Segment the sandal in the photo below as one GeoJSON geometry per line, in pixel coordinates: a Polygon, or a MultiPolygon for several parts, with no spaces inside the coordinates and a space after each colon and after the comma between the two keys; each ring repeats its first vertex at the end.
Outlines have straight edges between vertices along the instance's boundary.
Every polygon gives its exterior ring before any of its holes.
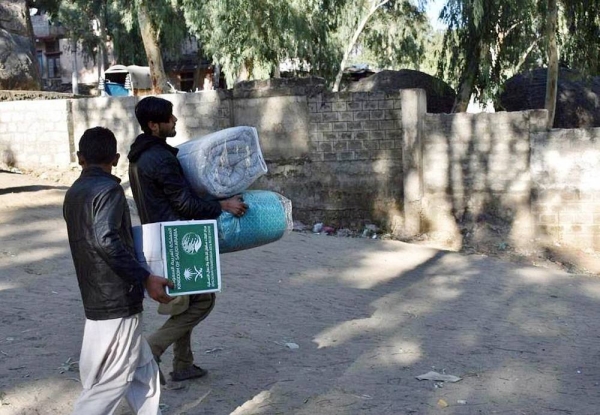
{"type": "Polygon", "coordinates": [[[207,370],[203,369],[197,365],[193,365],[189,367],[178,371],[174,371],[170,373],[172,381],[177,381],[175,382],[186,380],[200,378],[204,376],[208,373],[207,370]]]}

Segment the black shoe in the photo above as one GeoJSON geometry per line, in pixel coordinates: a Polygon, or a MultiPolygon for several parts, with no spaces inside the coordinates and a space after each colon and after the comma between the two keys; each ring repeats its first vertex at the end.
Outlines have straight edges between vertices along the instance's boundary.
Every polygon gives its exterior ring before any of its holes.
{"type": "Polygon", "coordinates": [[[178,382],[180,381],[199,378],[203,377],[207,374],[207,370],[203,369],[195,365],[189,367],[178,371],[174,371],[170,373],[172,381],[178,382]]]}
{"type": "Polygon", "coordinates": [[[166,380],[162,371],[160,368],[160,358],[156,356],[154,358],[158,366],[159,376],[159,380],[161,385],[166,385],[166,380]]]}

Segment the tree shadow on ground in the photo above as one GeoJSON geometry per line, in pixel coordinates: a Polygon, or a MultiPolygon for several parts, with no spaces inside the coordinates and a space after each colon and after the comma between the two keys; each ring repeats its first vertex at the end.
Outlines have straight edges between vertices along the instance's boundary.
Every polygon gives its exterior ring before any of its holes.
{"type": "Polygon", "coordinates": [[[66,190],[69,188],[66,186],[58,186],[36,185],[32,185],[28,186],[23,186],[11,187],[0,189],[0,195],[15,193],[32,192],[37,192],[43,190],[57,189],[60,190],[66,190]]]}

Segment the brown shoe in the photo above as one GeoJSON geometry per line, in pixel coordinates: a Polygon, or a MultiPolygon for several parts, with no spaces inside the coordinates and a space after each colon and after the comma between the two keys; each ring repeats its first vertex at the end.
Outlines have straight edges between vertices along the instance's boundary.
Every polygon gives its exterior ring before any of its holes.
{"type": "Polygon", "coordinates": [[[178,371],[174,371],[170,373],[172,381],[178,382],[180,381],[199,378],[203,377],[207,374],[207,370],[203,369],[195,365],[189,367],[178,371]]]}

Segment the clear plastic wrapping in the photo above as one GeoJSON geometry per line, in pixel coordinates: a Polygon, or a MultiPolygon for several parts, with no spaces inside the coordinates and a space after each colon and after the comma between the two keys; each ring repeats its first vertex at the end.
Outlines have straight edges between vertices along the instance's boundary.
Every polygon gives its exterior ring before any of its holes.
{"type": "Polygon", "coordinates": [[[229,197],[242,192],[261,176],[267,173],[267,167],[263,157],[256,128],[245,126],[239,126],[225,129],[184,143],[178,146],[179,151],[177,157],[183,169],[184,174],[196,192],[203,194],[208,194],[221,198],[229,197]]]}

